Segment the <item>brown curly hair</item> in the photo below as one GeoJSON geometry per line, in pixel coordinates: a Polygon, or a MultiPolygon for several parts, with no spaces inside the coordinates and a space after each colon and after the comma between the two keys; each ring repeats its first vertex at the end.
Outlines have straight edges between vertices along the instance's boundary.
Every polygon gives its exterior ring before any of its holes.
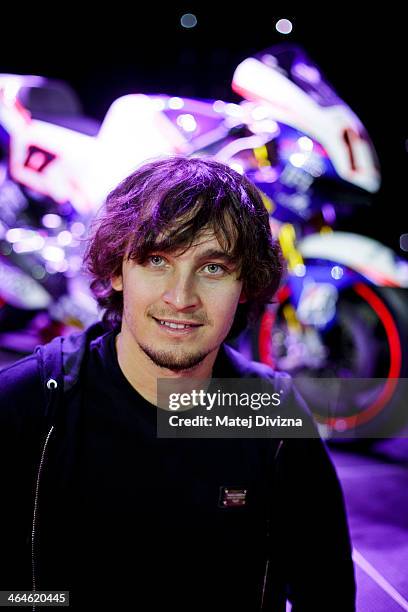
{"type": "Polygon", "coordinates": [[[123,294],[111,287],[111,277],[121,275],[123,258],[143,263],[153,250],[168,251],[191,247],[195,237],[204,229],[212,229],[221,246],[240,266],[240,276],[247,301],[239,305],[228,338],[232,338],[257,321],[266,304],[270,303],[280,283],[283,267],[279,244],[272,239],[268,214],[258,190],[249,180],[226,165],[210,159],[175,156],[146,163],[125,179],[109,194],[103,207],[93,222],[84,257],[85,268],[91,277],[91,289],[100,307],[106,310],[102,319],[112,327],[122,322],[123,294]]]}

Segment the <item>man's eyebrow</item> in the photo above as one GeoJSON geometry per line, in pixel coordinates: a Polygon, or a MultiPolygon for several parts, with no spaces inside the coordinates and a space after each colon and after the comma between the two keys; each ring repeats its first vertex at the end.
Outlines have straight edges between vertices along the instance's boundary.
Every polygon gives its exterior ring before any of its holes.
{"type": "MultiPolygon", "coordinates": [[[[233,265],[238,264],[239,258],[235,257],[223,250],[216,248],[211,248],[197,254],[196,259],[200,261],[211,259],[217,259],[222,261],[228,264],[233,265]]],[[[171,254],[173,252],[168,249],[161,249],[159,244],[148,251],[150,254],[155,252],[160,253],[167,253],[171,254]]]]}
{"type": "Polygon", "coordinates": [[[237,263],[237,258],[220,249],[208,249],[200,253],[197,257],[198,260],[211,259],[217,259],[225,261],[227,263],[233,264],[237,263]]]}

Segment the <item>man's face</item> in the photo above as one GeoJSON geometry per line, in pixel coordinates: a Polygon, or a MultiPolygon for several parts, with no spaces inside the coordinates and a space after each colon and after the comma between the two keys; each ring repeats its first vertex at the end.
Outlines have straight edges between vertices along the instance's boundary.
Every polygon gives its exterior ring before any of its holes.
{"type": "Polygon", "coordinates": [[[192,246],[181,255],[182,250],[175,252],[152,251],[145,262],[141,264],[131,260],[123,260],[122,276],[112,278],[112,288],[123,291],[123,302],[122,333],[130,335],[140,348],[157,366],[176,371],[186,370],[197,365],[208,355],[215,356],[232,326],[238,303],[244,300],[242,294],[242,281],[238,280],[239,268],[224,253],[213,232],[205,231],[195,239],[192,246]]]}

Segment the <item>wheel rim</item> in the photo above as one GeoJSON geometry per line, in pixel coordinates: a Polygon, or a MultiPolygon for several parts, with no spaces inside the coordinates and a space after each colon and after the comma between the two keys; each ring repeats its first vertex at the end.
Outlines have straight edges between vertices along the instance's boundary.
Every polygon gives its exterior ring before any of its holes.
{"type": "MultiPolygon", "coordinates": [[[[373,311],[376,315],[383,328],[389,352],[389,364],[385,378],[385,383],[376,398],[360,412],[351,416],[347,415],[324,417],[320,415],[315,415],[318,422],[338,431],[348,431],[371,421],[379,414],[388,403],[396,390],[402,367],[402,348],[399,333],[393,315],[383,301],[369,286],[361,282],[353,285],[352,289],[373,311]]],[[[274,312],[266,311],[261,319],[258,346],[260,361],[274,367],[276,366],[272,348],[272,330],[275,325],[278,309],[274,312]]],[[[277,300],[280,305],[287,301],[291,293],[289,287],[285,286],[278,292],[277,300]]]]}

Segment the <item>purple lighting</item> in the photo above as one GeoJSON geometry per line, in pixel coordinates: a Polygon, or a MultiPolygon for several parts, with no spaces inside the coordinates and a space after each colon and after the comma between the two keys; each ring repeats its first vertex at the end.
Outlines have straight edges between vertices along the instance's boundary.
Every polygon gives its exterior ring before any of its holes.
{"type": "Polygon", "coordinates": [[[331,203],[327,203],[322,206],[322,212],[324,220],[328,225],[332,225],[335,221],[336,217],[336,213],[334,208],[332,204],[331,203]]]}

